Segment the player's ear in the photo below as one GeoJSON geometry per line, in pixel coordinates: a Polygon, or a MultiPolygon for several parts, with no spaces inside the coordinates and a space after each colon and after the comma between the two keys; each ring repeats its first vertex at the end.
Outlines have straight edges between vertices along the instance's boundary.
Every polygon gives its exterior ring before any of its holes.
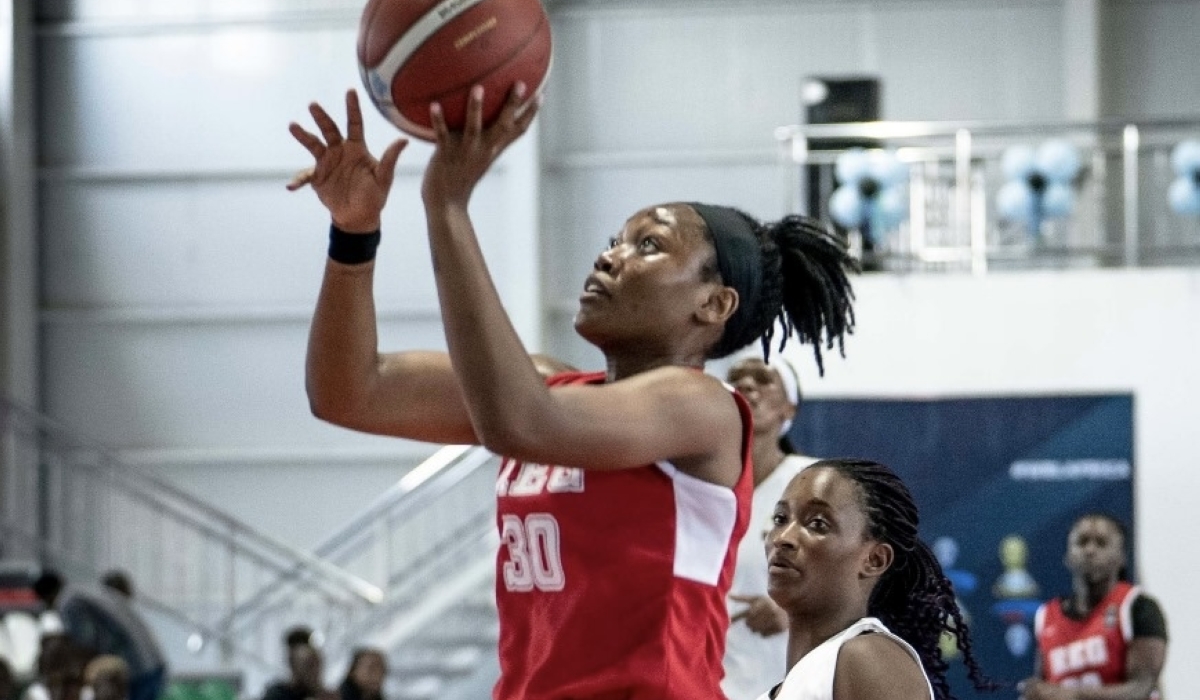
{"type": "Polygon", "coordinates": [[[706,325],[714,325],[724,323],[733,316],[739,305],[739,296],[737,291],[732,287],[717,285],[712,285],[696,314],[698,319],[706,325]]]}
{"type": "Polygon", "coordinates": [[[873,541],[866,553],[860,569],[860,578],[877,578],[883,575],[890,567],[894,561],[894,551],[891,545],[883,542],[873,541]]]}

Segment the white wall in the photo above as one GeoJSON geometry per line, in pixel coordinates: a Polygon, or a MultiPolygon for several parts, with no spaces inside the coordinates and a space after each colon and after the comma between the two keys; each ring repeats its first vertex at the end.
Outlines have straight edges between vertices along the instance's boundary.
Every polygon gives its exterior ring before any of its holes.
{"type": "Polygon", "coordinates": [[[1171,637],[1165,688],[1171,697],[1189,697],[1200,684],[1200,669],[1186,662],[1200,646],[1200,603],[1193,590],[1200,568],[1191,539],[1200,502],[1195,471],[1200,462],[1195,436],[1200,414],[1196,401],[1200,388],[1197,350],[1200,346],[1200,271],[1194,270],[1005,273],[978,277],[965,275],[865,276],[856,281],[858,326],[846,346],[846,360],[826,359],[826,376],[820,379],[808,352],[795,351],[807,397],[916,397],[1125,392],[1134,394],[1137,545],[1141,583],[1165,606],[1171,637]]]}

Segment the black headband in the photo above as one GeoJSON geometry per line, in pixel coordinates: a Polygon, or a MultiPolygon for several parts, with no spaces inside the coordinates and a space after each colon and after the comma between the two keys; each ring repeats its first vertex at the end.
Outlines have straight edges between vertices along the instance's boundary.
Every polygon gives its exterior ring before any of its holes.
{"type": "Polygon", "coordinates": [[[719,272],[725,285],[735,289],[739,296],[738,308],[727,324],[725,333],[737,337],[742,334],[742,326],[749,322],[753,309],[758,308],[763,282],[763,268],[761,246],[752,224],[747,218],[732,208],[698,203],[688,203],[705,222],[714,244],[719,272]]]}

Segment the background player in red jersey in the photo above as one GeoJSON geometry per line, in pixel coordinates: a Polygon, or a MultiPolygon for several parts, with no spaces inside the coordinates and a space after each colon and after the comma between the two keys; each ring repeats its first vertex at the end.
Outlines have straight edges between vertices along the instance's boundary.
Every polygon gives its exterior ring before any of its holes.
{"type": "Polygon", "coordinates": [[[982,673],[973,654],[969,631],[958,607],[950,583],[928,546],[918,536],[919,512],[906,485],[887,466],[867,461],[839,459],[818,461],[792,478],[775,508],[767,545],[770,597],[786,611],[789,619],[788,672],[782,683],[761,696],[760,700],[922,700],[951,698],[939,643],[944,632],[954,636],[972,680],[979,689],[995,689],[982,673]]]}
{"type": "Polygon", "coordinates": [[[1167,639],[1166,620],[1157,602],[1126,580],[1126,536],[1124,526],[1109,514],[1091,513],[1077,518],[1069,533],[1064,562],[1072,575],[1072,594],[1043,603],[1034,620],[1038,646],[1036,675],[1023,683],[1023,700],[1143,700],[1160,697],[1156,686],[1165,662],[1167,639]]]}
{"type": "Polygon", "coordinates": [[[680,203],[648,207],[628,218],[585,282],[574,327],[605,354],[606,372],[560,374],[544,382],[510,323],[492,284],[467,208],[473,189],[497,157],[526,130],[538,109],[517,85],[499,119],[485,130],[481,124],[482,88],[472,90],[465,131],[450,133],[436,105],[431,110],[438,144],[425,172],[422,193],[448,351],[378,354],[372,288],[381,214],[404,140],[394,142],[377,161],[366,149],[357,95],[347,93],[348,128],[345,137],[323,108],[311,106],[320,137],[292,123],[289,130],[317,161],[288,187],[312,185],[333,219],[328,260],[310,335],[306,383],[315,415],[348,428],[435,442],[480,444],[505,457],[498,483],[498,522],[503,542],[497,563],[501,674],[493,695],[501,700],[718,698],[727,614],[725,606],[737,545],[747,526],[751,485],[749,412],[745,402],[720,381],[700,371],[708,358],[723,357],[761,338],[765,351],[777,321],[816,352],[840,342],[853,323],[847,250],[823,229],[798,216],[766,226],[731,208],[680,203]]]}

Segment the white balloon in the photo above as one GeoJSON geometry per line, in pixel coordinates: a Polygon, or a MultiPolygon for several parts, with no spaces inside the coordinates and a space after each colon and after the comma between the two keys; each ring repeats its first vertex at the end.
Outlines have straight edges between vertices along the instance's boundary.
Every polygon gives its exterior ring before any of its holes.
{"type": "Polygon", "coordinates": [[[1010,180],[1027,179],[1035,170],[1035,151],[1033,147],[1025,144],[1019,144],[1010,147],[1003,152],[1001,165],[1004,176],[1010,180]]]}
{"type": "Polygon", "coordinates": [[[1069,216],[1074,212],[1075,196],[1073,189],[1068,185],[1061,183],[1053,182],[1043,191],[1041,204],[1043,215],[1048,218],[1064,218],[1069,216]]]}
{"type": "Polygon", "coordinates": [[[1080,169],[1081,162],[1078,150],[1072,143],[1061,139],[1046,140],[1038,147],[1035,159],[1036,168],[1044,176],[1052,182],[1069,183],[1076,177],[1080,169]]]}
{"type": "Polygon", "coordinates": [[[893,229],[905,221],[908,215],[908,194],[904,187],[893,186],[885,189],[878,195],[876,203],[877,220],[884,229],[893,229]]]}
{"type": "Polygon", "coordinates": [[[830,214],[834,221],[844,228],[859,228],[863,224],[866,214],[866,203],[858,189],[856,184],[838,186],[832,195],[829,202],[829,208],[830,214]]]}
{"type": "Polygon", "coordinates": [[[1003,186],[997,193],[995,202],[997,214],[1001,219],[1017,223],[1029,224],[1034,216],[1034,193],[1026,181],[1014,179],[1003,186]]]}
{"type": "Polygon", "coordinates": [[[1181,215],[1190,216],[1200,216],[1200,187],[1189,177],[1179,177],[1174,180],[1168,189],[1169,200],[1172,210],[1181,215]]]}
{"type": "Polygon", "coordinates": [[[891,151],[871,151],[868,158],[868,174],[882,187],[907,183],[909,176],[908,165],[898,159],[891,151]]]}
{"type": "Polygon", "coordinates": [[[1171,153],[1171,163],[1175,174],[1181,177],[1191,177],[1200,172],[1200,141],[1194,140],[1185,140],[1177,144],[1171,153]]]}
{"type": "Polygon", "coordinates": [[[869,157],[866,151],[860,148],[853,148],[840,153],[835,162],[835,174],[839,183],[844,184],[855,184],[867,176],[869,168],[869,157]]]}

